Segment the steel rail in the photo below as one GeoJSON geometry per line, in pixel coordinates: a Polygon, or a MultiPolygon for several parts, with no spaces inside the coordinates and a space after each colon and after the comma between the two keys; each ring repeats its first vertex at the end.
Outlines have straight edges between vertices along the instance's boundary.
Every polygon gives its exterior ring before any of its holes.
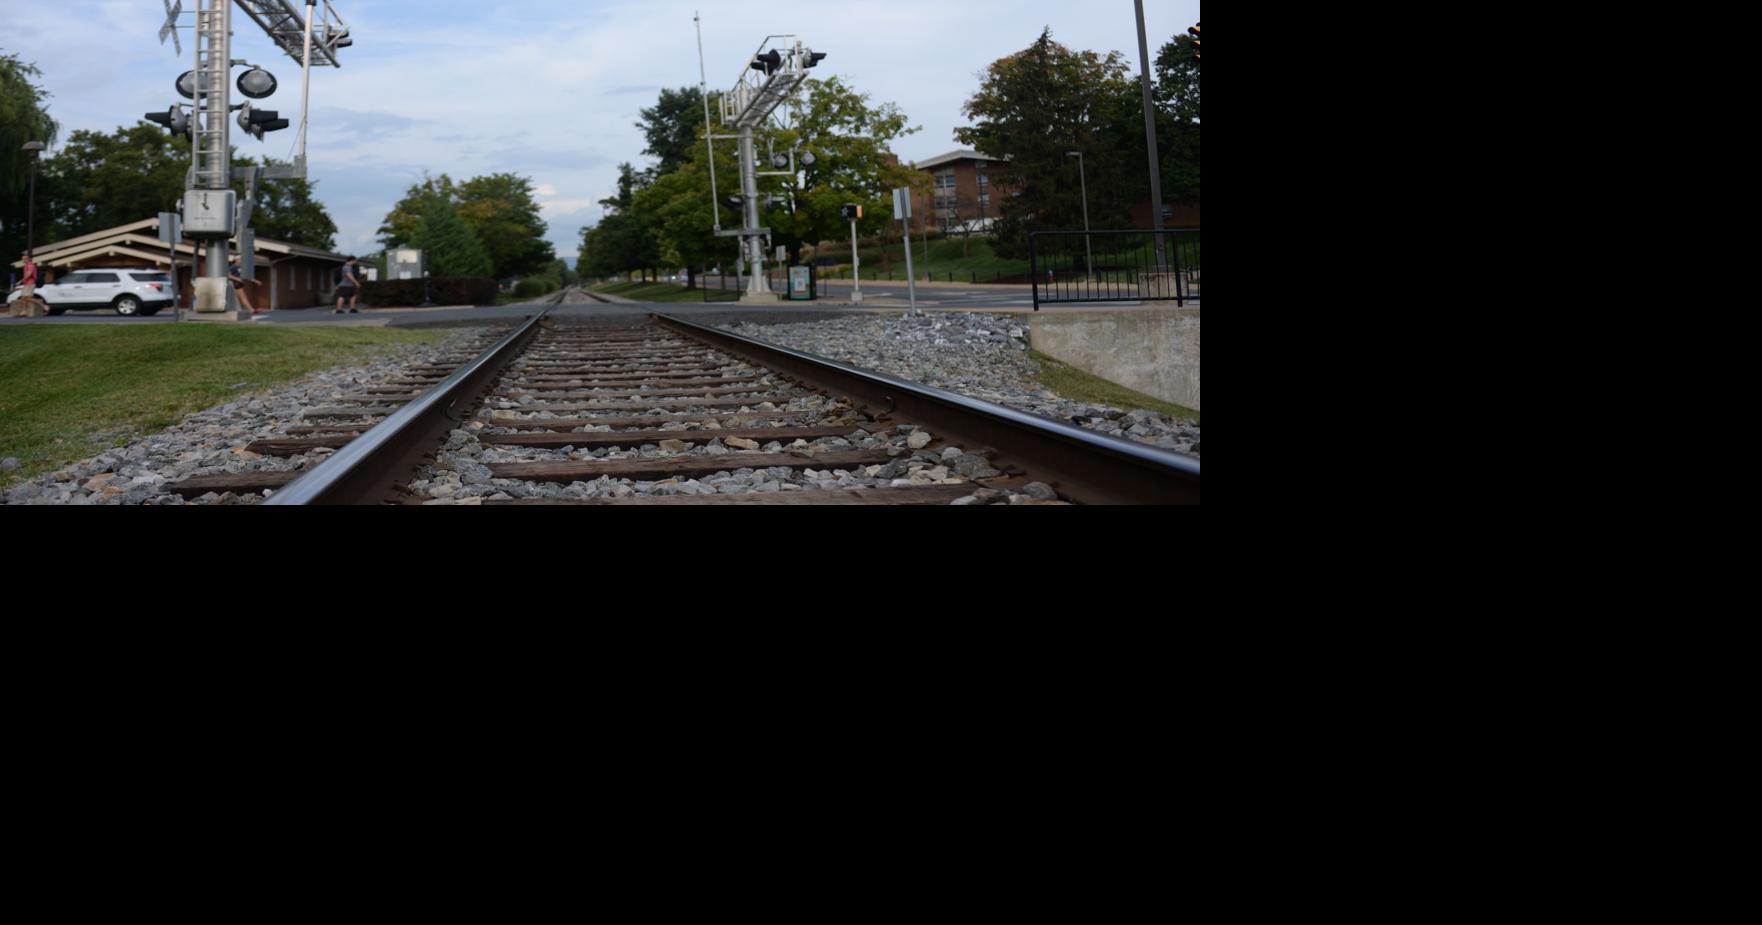
{"type": "Polygon", "coordinates": [[[483,396],[510,361],[519,355],[538,331],[540,324],[562,300],[557,300],[439,384],[351,442],[327,460],[265,501],[265,505],[300,506],[372,504],[397,500],[389,479],[416,468],[435,451],[446,433],[463,422],[454,409],[468,408],[483,396]]]}
{"type": "Polygon", "coordinates": [[[1000,463],[1020,463],[1041,481],[1055,481],[1061,495],[1083,504],[1200,504],[1201,463],[1196,458],[1110,436],[947,391],[918,384],[666,315],[654,314],[661,325],[818,388],[869,404],[871,411],[891,412],[931,429],[936,436],[969,448],[995,449],[1000,463]]]}

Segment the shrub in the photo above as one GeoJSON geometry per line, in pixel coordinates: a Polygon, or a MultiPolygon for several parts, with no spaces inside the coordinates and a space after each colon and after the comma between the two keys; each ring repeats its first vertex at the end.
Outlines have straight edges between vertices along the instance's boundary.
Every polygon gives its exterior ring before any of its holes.
{"type": "Polygon", "coordinates": [[[514,295],[520,299],[537,298],[558,290],[560,286],[556,280],[546,277],[533,277],[521,281],[514,287],[514,295]]]}

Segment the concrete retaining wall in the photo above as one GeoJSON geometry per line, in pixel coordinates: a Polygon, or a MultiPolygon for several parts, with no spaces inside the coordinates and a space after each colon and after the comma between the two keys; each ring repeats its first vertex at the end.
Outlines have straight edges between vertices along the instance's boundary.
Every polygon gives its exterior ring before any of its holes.
{"type": "Polygon", "coordinates": [[[1135,309],[1115,311],[1043,311],[1031,317],[1031,343],[1035,350],[1088,372],[1145,394],[1200,411],[1200,308],[1168,309],[1135,309]]]}

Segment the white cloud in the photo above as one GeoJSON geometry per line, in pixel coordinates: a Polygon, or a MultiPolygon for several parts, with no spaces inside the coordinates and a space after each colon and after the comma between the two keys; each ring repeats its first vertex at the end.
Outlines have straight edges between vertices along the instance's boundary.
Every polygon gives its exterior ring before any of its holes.
{"type": "MultiPolygon", "coordinates": [[[[1063,0],[973,0],[840,0],[832,16],[826,3],[783,0],[758,7],[721,0],[545,0],[488,4],[473,0],[334,0],[352,26],[356,44],[343,52],[343,68],[314,71],[311,163],[321,197],[339,224],[338,247],[370,250],[379,221],[424,171],[464,178],[490,172],[516,172],[533,178],[560,255],[576,251],[580,225],[598,219],[597,201],[615,191],[618,162],[645,165],[643,140],[633,123],[662,87],[696,86],[700,82],[693,10],[702,10],[709,86],[730,86],[765,32],[798,32],[809,45],[830,55],[820,67],[880,101],[897,102],[923,131],[899,142],[896,153],[909,162],[952,150],[961,107],[989,62],[1028,46],[1048,24],[1059,41],[1074,47],[1122,51],[1136,65],[1136,33],[1131,3],[1076,4],[1063,0]]],[[[0,0],[0,20],[9,24],[0,46],[42,66],[53,114],[65,127],[108,131],[173,101],[172,82],[193,57],[193,41],[184,33],[185,59],[154,43],[163,8],[146,0],[71,0],[25,7],[25,0],[0,0]]],[[[271,105],[297,120],[299,74],[241,14],[235,17],[235,55],[266,64],[282,78],[283,89],[271,105]]],[[[1152,51],[1199,19],[1199,3],[1182,0],[1146,5],[1152,51]]],[[[240,152],[284,157],[292,151],[294,130],[271,135],[267,143],[234,138],[240,152]]]]}

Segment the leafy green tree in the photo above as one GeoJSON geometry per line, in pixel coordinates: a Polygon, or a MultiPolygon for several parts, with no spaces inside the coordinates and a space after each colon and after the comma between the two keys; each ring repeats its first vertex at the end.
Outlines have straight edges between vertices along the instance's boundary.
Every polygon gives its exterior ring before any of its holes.
{"type": "Polygon", "coordinates": [[[421,229],[424,215],[430,203],[437,198],[453,204],[457,199],[457,190],[449,175],[443,174],[437,178],[425,175],[423,181],[410,187],[404,196],[387,215],[378,231],[380,243],[388,248],[413,245],[421,229]]]}
{"type": "Polygon", "coordinates": [[[661,259],[660,249],[656,239],[658,221],[654,215],[642,212],[638,197],[645,186],[645,175],[626,162],[620,165],[618,194],[600,201],[607,213],[596,227],[584,229],[581,259],[586,268],[582,271],[585,276],[605,277],[627,272],[654,269],[661,259]]]}
{"type": "Polygon", "coordinates": [[[703,96],[698,88],[689,87],[676,90],[663,89],[656,106],[640,110],[641,120],[637,125],[648,142],[643,154],[656,158],[658,162],[650,171],[652,177],[664,176],[682,167],[693,159],[698,149],[702,148],[703,96]]]}
{"type": "Polygon", "coordinates": [[[1182,32],[1161,49],[1155,61],[1156,87],[1155,97],[1159,113],[1158,129],[1164,196],[1172,202],[1199,204],[1200,200],[1200,100],[1201,96],[1200,63],[1193,58],[1193,37],[1182,32]]]}
{"type": "Polygon", "coordinates": [[[531,274],[555,259],[554,247],[542,237],[547,232],[531,179],[513,174],[493,174],[457,183],[444,173],[438,177],[428,176],[412,186],[386,217],[379,230],[380,242],[387,247],[413,245],[429,208],[438,200],[451,205],[491,260],[491,271],[482,274],[500,279],[531,274]]]}
{"type": "Polygon", "coordinates": [[[1053,41],[1048,28],[1031,47],[991,64],[977,93],[963,107],[972,124],[955,131],[957,140],[987,155],[1009,159],[1014,194],[1001,204],[996,228],[1000,256],[1025,256],[1029,231],[1082,228],[1083,203],[1077,161],[1067,153],[1082,150],[1088,175],[1089,213],[1093,225],[1123,227],[1133,206],[1147,194],[1149,177],[1145,176],[1141,105],[1133,102],[1138,90],[1120,53],[1075,52],[1053,41]],[[1135,156],[1130,140],[1128,114],[1140,111],[1135,156]]]}
{"type": "MultiPolygon", "coordinates": [[[[257,186],[257,206],[251,220],[257,236],[329,251],[334,249],[337,227],[325,208],[315,197],[315,180],[266,180],[257,186]]],[[[252,158],[235,159],[235,166],[247,166],[256,163],[252,158]]],[[[264,166],[274,166],[280,162],[265,157],[264,166]]],[[[236,183],[242,198],[244,194],[244,183],[236,183]]]]}
{"type": "MultiPolygon", "coordinates": [[[[39,189],[40,229],[46,216],[52,224],[47,234],[39,233],[41,241],[61,240],[135,222],[178,209],[184,193],[191,157],[188,142],[170,135],[159,126],[144,122],[109,133],[76,130],[56,157],[44,162],[44,179],[39,189]]],[[[253,216],[253,226],[259,236],[328,250],[334,246],[335,224],[315,195],[312,181],[268,180],[258,186],[258,207],[253,216]]],[[[235,168],[256,164],[253,158],[234,157],[235,168]]],[[[233,186],[242,198],[247,184],[237,180],[233,186]]]]}
{"type": "Polygon", "coordinates": [[[509,173],[499,173],[467,180],[457,187],[457,207],[461,216],[482,244],[494,267],[494,276],[499,279],[529,275],[544,268],[556,259],[553,245],[543,237],[548,229],[534,195],[533,182],[528,178],[509,173]]]}
{"type": "Polygon", "coordinates": [[[436,277],[489,277],[493,270],[493,264],[481,243],[460,215],[453,203],[442,197],[435,197],[428,200],[423,210],[419,227],[409,243],[425,251],[430,274],[436,277]]]}
{"type": "Polygon", "coordinates": [[[840,214],[845,203],[863,204],[865,218],[859,225],[859,233],[875,233],[891,226],[892,189],[903,187],[927,188],[931,180],[920,172],[902,164],[889,152],[893,141],[919,131],[895,103],[876,104],[835,77],[805,82],[805,101],[790,125],[772,139],[776,150],[812,152],[816,163],[803,167],[797,177],[781,179],[776,188],[781,200],[766,216],[775,243],[786,245],[797,260],[804,245],[817,247],[822,241],[844,239],[850,225],[840,214]]]}
{"type": "MultiPolygon", "coordinates": [[[[30,157],[21,149],[26,142],[35,141],[51,144],[56,140],[58,125],[48,114],[45,102],[49,94],[32,81],[42,75],[37,68],[9,55],[0,54],[0,258],[0,264],[8,264],[25,250],[29,201],[30,157]]],[[[43,240],[43,221],[39,212],[38,239],[43,240]]],[[[44,201],[39,188],[39,210],[44,201]]]]}
{"type": "Polygon", "coordinates": [[[47,206],[55,231],[44,240],[61,240],[135,222],[179,209],[184,192],[192,155],[187,142],[169,135],[158,125],[142,122],[130,127],[120,127],[113,133],[75,130],[62,150],[43,165],[46,183],[39,187],[40,202],[47,186],[50,201],[47,206]]]}

